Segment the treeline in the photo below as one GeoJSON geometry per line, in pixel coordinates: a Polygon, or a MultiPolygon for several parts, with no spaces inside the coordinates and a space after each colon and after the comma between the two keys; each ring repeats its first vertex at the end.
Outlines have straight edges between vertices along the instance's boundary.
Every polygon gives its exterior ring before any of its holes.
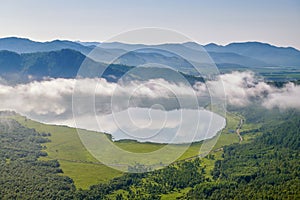
{"type": "Polygon", "coordinates": [[[151,200],[160,199],[162,194],[166,194],[183,189],[189,187],[193,187],[198,184],[205,181],[204,173],[206,169],[201,165],[201,160],[197,158],[195,160],[171,165],[163,169],[154,171],[153,172],[133,174],[126,174],[120,177],[114,179],[107,184],[101,184],[93,186],[89,190],[85,191],[81,190],[76,193],[76,198],[83,199],[134,199],[138,200],[142,199],[147,200],[151,200]]]}
{"type": "Polygon", "coordinates": [[[48,134],[41,134],[32,129],[21,126],[17,121],[10,119],[0,119],[0,199],[72,199],[75,187],[71,178],[59,175],[63,171],[59,168],[59,164],[57,160],[43,161],[38,160],[39,157],[48,155],[43,150],[42,144],[50,140],[44,136],[48,136],[48,134]]]}
{"type": "MultiPolygon", "coordinates": [[[[214,168],[211,172],[211,178],[208,178],[205,164],[198,158],[189,161],[179,162],[162,169],[146,173],[127,173],[108,182],[91,186],[89,190],[77,190],[70,178],[59,175],[63,171],[59,168],[59,164],[56,160],[42,161],[38,158],[46,155],[43,143],[49,142],[46,132],[42,134],[22,126],[14,120],[0,120],[0,199],[86,199],[90,200],[101,199],[159,199],[166,194],[177,193],[177,199],[300,199],[300,113],[296,111],[291,111],[284,113],[280,116],[272,116],[279,111],[269,111],[270,113],[264,112],[263,116],[258,116],[260,122],[265,118],[266,123],[257,131],[262,133],[247,143],[225,146],[221,161],[216,159],[214,168]],[[184,193],[179,193],[184,190],[184,193]]],[[[255,121],[255,116],[248,110],[239,111],[244,114],[250,113],[250,117],[245,120],[255,121]]],[[[262,111],[255,115],[261,115],[262,111]]]]}
{"type": "MultiPolygon", "coordinates": [[[[212,178],[204,178],[206,171],[198,158],[192,161],[179,163],[157,171],[135,175],[129,174],[118,178],[106,185],[93,186],[87,193],[83,190],[84,198],[89,199],[95,199],[93,195],[100,191],[100,195],[106,193],[100,198],[115,199],[159,199],[165,194],[175,193],[184,190],[189,192],[177,195],[177,199],[285,199],[296,199],[300,198],[300,119],[300,113],[296,111],[289,111],[278,116],[273,116],[278,110],[266,111],[260,120],[265,120],[266,124],[261,127],[258,131],[264,133],[248,143],[242,144],[235,144],[224,147],[223,159],[215,161],[215,166],[211,173],[212,178]],[[116,187],[114,185],[121,182],[124,182],[116,187]]],[[[254,115],[251,115],[251,120],[254,120],[254,115]]],[[[249,113],[250,109],[244,112],[249,113]]],[[[260,115],[259,111],[256,115],[260,115]]]]}
{"type": "Polygon", "coordinates": [[[188,199],[299,199],[300,197],[300,118],[299,113],[293,112],[289,112],[290,116],[282,123],[276,126],[267,125],[262,127],[263,135],[257,137],[250,143],[241,145],[237,144],[229,146],[224,148],[223,160],[216,161],[214,170],[212,172],[213,180],[208,182],[199,184],[189,191],[186,197],[188,199]]]}
{"type": "Polygon", "coordinates": [[[159,199],[161,194],[165,194],[188,187],[192,187],[205,180],[203,174],[205,170],[199,159],[188,162],[171,165],[163,169],[151,172],[134,174],[129,172],[120,177],[115,178],[108,183],[91,186],[89,190],[76,190],[72,180],[65,176],[61,176],[62,171],[57,160],[42,161],[39,157],[47,156],[43,143],[49,142],[48,138],[49,134],[36,132],[35,130],[24,127],[14,120],[10,119],[0,119],[0,199],[109,199],[113,198],[120,199],[159,199]],[[114,196],[114,193],[121,190],[124,192],[114,196]]]}

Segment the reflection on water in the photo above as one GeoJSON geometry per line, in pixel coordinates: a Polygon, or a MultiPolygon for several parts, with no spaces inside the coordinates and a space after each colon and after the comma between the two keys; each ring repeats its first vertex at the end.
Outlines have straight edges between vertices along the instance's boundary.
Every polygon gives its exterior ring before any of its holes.
{"type": "Polygon", "coordinates": [[[224,118],[214,113],[204,109],[198,110],[184,109],[168,111],[158,109],[140,108],[129,108],[129,109],[113,114],[97,117],[98,123],[98,129],[93,130],[104,131],[111,134],[114,140],[131,139],[143,142],[168,143],[189,143],[213,137],[217,132],[224,128],[226,123],[224,118]]]}
{"type": "Polygon", "coordinates": [[[91,114],[86,114],[76,118],[76,125],[73,118],[60,120],[56,119],[57,120],[50,119],[41,121],[48,124],[64,125],[95,131],[109,133],[115,141],[127,139],[134,140],[141,142],[168,143],[187,143],[199,141],[213,137],[226,126],[226,121],[224,117],[204,109],[182,109],[167,111],[158,106],[154,106],[151,108],[147,108],[131,107],[126,110],[112,114],[95,116],[91,114]]]}

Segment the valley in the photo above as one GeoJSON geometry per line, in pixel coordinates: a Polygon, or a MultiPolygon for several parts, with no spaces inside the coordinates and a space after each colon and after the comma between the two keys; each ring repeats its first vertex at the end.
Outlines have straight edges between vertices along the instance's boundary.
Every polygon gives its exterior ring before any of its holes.
{"type": "MultiPolygon", "coordinates": [[[[48,125],[34,121],[19,115],[17,115],[12,117],[25,127],[32,128],[41,133],[48,133],[52,134],[49,138],[50,142],[44,144],[46,148],[45,151],[48,155],[42,158],[44,160],[58,160],[65,175],[72,178],[77,188],[88,189],[90,186],[100,182],[107,182],[113,178],[122,175],[119,171],[115,170],[104,165],[93,157],[86,149],[79,138],[76,129],[64,126],[48,125]]],[[[219,149],[223,146],[238,142],[238,138],[235,133],[230,133],[229,130],[237,128],[238,121],[235,117],[229,115],[227,118],[227,125],[220,135],[217,143],[214,147],[213,151],[219,149]]],[[[151,152],[161,148],[165,145],[164,144],[146,143],[140,143],[135,141],[126,140],[114,142],[117,146],[127,151],[141,153],[151,152]]],[[[178,160],[178,161],[192,158],[198,155],[201,147],[201,142],[193,143],[187,150],[178,160]]],[[[213,163],[209,162],[210,169],[213,169],[213,163]]],[[[107,137],[104,133],[102,137],[107,137]]]]}
{"type": "Polygon", "coordinates": [[[0,198],[93,199],[194,199],[272,198],[280,199],[286,196],[299,197],[298,189],[299,179],[299,124],[298,99],[300,74],[298,57],[299,51],[293,48],[284,48],[256,42],[234,43],[224,46],[212,44],[202,46],[196,43],[165,44],[157,45],[139,45],[120,43],[103,43],[98,46],[69,41],[36,42],[19,38],[0,39],[0,47],[5,48],[0,54],[0,92],[2,99],[0,110],[15,110],[16,112],[0,111],[1,140],[4,145],[0,146],[1,164],[4,170],[2,180],[0,198]],[[34,177],[39,182],[35,184],[28,176],[34,177]],[[32,48],[23,48],[23,44],[29,44],[32,48]],[[40,192],[29,194],[33,189],[40,192]],[[26,187],[22,181],[29,181],[26,187]],[[29,169],[28,173],[24,173],[23,169],[29,169]],[[274,165],[268,168],[270,162],[274,165]],[[269,53],[278,57],[269,56],[269,53]]]}
{"type": "MultiPolygon", "coordinates": [[[[240,188],[247,187],[248,184],[255,184],[261,173],[266,173],[264,179],[270,181],[274,178],[284,178],[284,184],[279,187],[289,187],[290,184],[294,185],[287,192],[279,195],[290,194],[288,195],[297,197],[297,177],[288,175],[298,166],[297,161],[298,136],[287,134],[288,140],[282,140],[280,135],[282,130],[287,130],[293,133],[299,131],[298,127],[299,113],[291,111],[270,118],[268,113],[257,118],[249,117],[247,113],[251,113],[251,108],[238,111],[233,110],[227,113],[227,125],[222,131],[218,141],[211,152],[205,157],[200,160],[197,157],[202,142],[192,144],[190,147],[175,163],[164,169],[152,172],[139,174],[127,174],[121,173],[100,163],[100,162],[93,158],[81,143],[75,129],[65,126],[47,125],[36,122],[16,114],[1,113],[1,124],[4,125],[4,130],[14,130],[18,133],[18,129],[13,129],[14,125],[7,126],[8,122],[2,120],[15,120],[22,125],[31,129],[28,130],[36,130],[42,135],[46,135],[47,141],[41,144],[46,155],[39,157],[39,162],[52,162],[57,160],[62,171],[60,176],[69,177],[74,181],[74,185],[77,189],[81,188],[76,195],[90,195],[90,198],[95,195],[104,195],[109,198],[115,199],[119,196],[126,199],[137,198],[159,198],[164,199],[185,198],[187,197],[193,199],[200,195],[206,198],[215,198],[219,195],[243,194],[243,189],[237,191],[233,188],[240,188]],[[168,189],[161,190],[157,189],[165,184],[155,177],[165,177],[175,165],[177,170],[183,170],[186,177],[192,171],[188,171],[190,164],[193,171],[198,168],[202,172],[194,184],[189,177],[189,184],[177,185],[168,189]],[[282,162],[287,163],[292,171],[279,172],[280,177],[273,174],[273,170],[283,170],[280,166],[282,162]],[[264,169],[264,161],[258,165],[257,160],[263,159],[265,160],[272,158],[274,167],[264,169]],[[279,156],[281,155],[291,155],[289,161],[274,160],[272,156],[279,156]],[[107,184],[116,189],[109,189],[108,193],[95,188],[105,188],[107,184]],[[234,131],[239,129],[244,140],[241,142],[234,131]],[[255,125],[253,120],[265,120],[265,125],[255,125]],[[262,168],[249,167],[253,165],[244,165],[243,162],[249,162],[260,166],[262,168]],[[233,191],[224,193],[224,185],[228,188],[232,188],[233,191]],[[243,161],[238,161],[234,155],[239,155],[243,161]],[[122,181],[127,181],[132,180],[133,182],[122,185],[122,181]],[[288,115],[291,122],[287,122],[283,121],[288,115]],[[268,131],[276,133],[276,140],[268,131]],[[290,128],[286,129],[284,127],[290,123],[293,124],[290,128]],[[155,193],[151,192],[150,188],[156,186],[155,193]],[[154,185],[144,185],[146,180],[154,185]],[[242,119],[244,122],[242,128],[239,123],[242,119]],[[274,154],[273,148],[277,149],[277,155],[274,154]],[[200,188],[206,188],[204,194],[200,188]],[[142,185],[137,182],[144,180],[142,185]],[[232,162],[235,163],[233,168],[228,166],[232,166],[232,162]],[[295,164],[289,165],[290,161],[295,164]],[[281,128],[277,128],[279,123],[281,128]],[[276,146],[278,141],[280,146],[276,146]],[[293,145],[285,146],[289,143],[293,145]],[[253,145],[258,146],[253,149],[253,145]]],[[[156,150],[162,147],[162,144],[146,143],[141,143],[127,140],[114,142],[118,146],[128,151],[137,152],[146,152],[156,150]]],[[[248,188],[247,195],[253,195],[248,188]]],[[[170,181],[170,178],[163,178],[164,181],[170,181]]],[[[279,111],[274,110],[273,113],[279,113],[279,111]]],[[[104,133],[102,137],[107,137],[104,133]]],[[[269,190],[267,187],[263,190],[269,190]]]]}

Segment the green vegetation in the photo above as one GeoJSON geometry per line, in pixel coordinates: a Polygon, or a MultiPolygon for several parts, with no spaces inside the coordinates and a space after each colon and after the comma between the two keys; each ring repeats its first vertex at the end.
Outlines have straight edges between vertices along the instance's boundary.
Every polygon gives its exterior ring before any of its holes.
{"type": "MultiPolygon", "coordinates": [[[[298,199],[300,196],[300,167],[299,156],[300,141],[299,137],[300,117],[300,113],[292,112],[283,113],[277,124],[268,123],[258,129],[262,134],[245,142],[232,144],[224,147],[224,151],[215,152],[200,161],[198,158],[187,161],[179,162],[164,169],[148,173],[138,174],[126,174],[113,180],[108,184],[101,184],[97,186],[93,186],[90,191],[82,191],[81,195],[88,199],[92,199],[96,197],[115,199],[219,199],[298,199]],[[210,171],[205,163],[209,163],[215,165],[210,171]]],[[[265,121],[272,121],[275,119],[269,119],[265,121]]]]}
{"type": "MultiPolygon", "coordinates": [[[[17,115],[1,118],[0,128],[1,144],[0,153],[2,174],[0,179],[1,183],[0,198],[38,198],[53,199],[57,198],[78,199],[243,199],[296,199],[300,197],[300,153],[300,113],[296,111],[281,112],[277,110],[264,110],[260,107],[239,109],[231,109],[227,116],[227,126],[222,132],[216,145],[208,155],[201,159],[197,157],[202,142],[194,143],[178,161],[165,168],[151,172],[138,174],[122,173],[105,166],[93,158],[80,142],[75,129],[62,126],[45,125],[17,115]],[[244,140],[240,143],[235,130],[242,125],[240,132],[244,140]],[[38,191],[30,196],[28,191],[38,191]],[[244,122],[240,124],[241,118],[244,122]]],[[[163,144],[141,143],[125,140],[114,143],[120,147],[131,152],[151,152],[163,147],[163,144]]]]}
{"type": "Polygon", "coordinates": [[[52,141],[43,145],[47,146],[46,147],[45,151],[49,155],[45,158],[50,160],[54,159],[58,160],[64,172],[64,175],[72,178],[77,188],[88,189],[92,185],[96,184],[100,182],[105,182],[117,176],[119,176],[123,173],[108,167],[102,164],[91,155],[85,148],[82,144],[80,138],[79,138],[75,128],[72,128],[64,126],[47,125],[26,118],[18,115],[13,117],[24,126],[32,128],[41,133],[46,132],[52,135],[48,138],[52,141]]]}
{"type": "Polygon", "coordinates": [[[265,133],[257,137],[250,143],[239,145],[235,144],[224,148],[224,159],[216,162],[215,167],[212,173],[214,179],[206,183],[202,183],[194,187],[186,196],[189,199],[278,199],[299,199],[300,195],[300,161],[299,163],[300,156],[299,152],[300,148],[300,140],[299,136],[300,132],[300,113],[290,112],[288,117],[279,125],[272,126],[268,125],[263,126],[261,130],[265,133]]]}
{"type": "MultiPolygon", "coordinates": [[[[113,199],[111,198],[120,199],[160,199],[162,194],[169,194],[173,195],[181,190],[185,190],[187,187],[190,188],[194,187],[195,185],[205,181],[205,177],[203,176],[205,168],[203,166],[200,159],[198,158],[191,161],[182,162],[175,164],[169,166],[163,169],[151,172],[138,174],[125,174],[122,176],[114,179],[107,184],[102,184],[96,185],[91,187],[89,191],[80,191],[78,195],[82,198],[89,199],[101,199],[106,198],[113,199]]],[[[166,195],[165,198],[169,198],[166,195]]]]}
{"type": "MultiPolygon", "coordinates": [[[[296,83],[296,84],[300,82],[297,81],[300,80],[300,71],[298,67],[294,67],[286,66],[282,67],[278,66],[274,67],[267,67],[263,66],[265,67],[251,67],[251,69],[250,70],[260,75],[266,79],[271,84],[277,86],[281,86],[289,81],[292,81],[296,83]]],[[[233,71],[244,71],[248,69],[242,66],[229,66],[223,67],[219,65],[218,66],[221,73],[230,73],[233,71]]]]}
{"type": "MultiPolygon", "coordinates": [[[[87,189],[92,185],[99,183],[104,183],[122,174],[122,173],[106,166],[102,164],[89,153],[82,144],[77,134],[76,129],[64,126],[47,125],[26,118],[18,115],[14,115],[13,118],[26,127],[32,128],[41,133],[48,133],[52,134],[48,138],[52,141],[43,145],[47,148],[44,150],[49,156],[41,158],[44,160],[51,160],[55,159],[58,160],[64,172],[64,175],[73,179],[77,188],[87,189]]],[[[233,114],[228,113],[227,118],[227,126],[222,132],[214,149],[215,150],[220,148],[223,146],[238,142],[238,138],[236,134],[228,131],[236,129],[240,118],[233,114]]],[[[145,152],[151,152],[161,148],[165,145],[161,144],[147,143],[141,143],[134,141],[125,140],[121,141],[115,142],[116,145],[125,150],[132,152],[136,152],[140,153],[145,152]]],[[[202,144],[200,141],[192,144],[182,156],[177,160],[185,160],[198,155],[202,144]]],[[[211,160],[204,159],[205,165],[211,170],[214,164],[211,160]]],[[[174,148],[182,148],[180,147],[174,145],[174,148]]]]}
{"type": "Polygon", "coordinates": [[[75,191],[75,187],[71,178],[58,175],[63,172],[60,168],[59,162],[57,160],[45,161],[39,161],[37,158],[48,155],[42,151],[42,145],[50,141],[47,138],[48,134],[40,134],[33,129],[29,129],[20,125],[19,123],[11,119],[0,119],[0,195],[0,199],[69,199],[75,191]]]}

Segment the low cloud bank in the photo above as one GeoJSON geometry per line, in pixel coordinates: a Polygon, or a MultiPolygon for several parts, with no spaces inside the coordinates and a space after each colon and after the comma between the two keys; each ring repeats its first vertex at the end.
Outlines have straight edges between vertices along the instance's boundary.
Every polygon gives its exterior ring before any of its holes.
{"type": "MultiPolygon", "coordinates": [[[[107,114],[114,110],[124,110],[124,108],[129,106],[146,107],[156,104],[160,104],[168,110],[174,109],[180,107],[180,103],[176,97],[182,98],[181,102],[184,107],[189,108],[190,105],[196,105],[196,94],[193,88],[189,85],[170,83],[162,79],[158,79],[145,81],[135,81],[125,84],[120,84],[108,82],[104,79],[100,78],[90,79],[65,79],[59,78],[41,81],[36,81],[26,84],[21,84],[14,86],[0,84],[0,95],[1,99],[0,110],[14,110],[22,114],[44,121],[48,121],[54,119],[68,119],[73,116],[72,109],[80,110],[84,114],[90,114],[95,111],[98,114],[107,114]],[[94,101],[94,105],[91,106],[90,101],[94,101]],[[76,105],[73,103],[75,98],[76,105]]],[[[195,109],[195,106],[190,107],[195,109]]]]}
{"type": "MultiPolygon", "coordinates": [[[[269,109],[277,107],[281,109],[285,109],[292,108],[300,109],[300,103],[299,99],[300,95],[300,86],[293,83],[288,83],[282,88],[277,88],[268,84],[262,80],[257,78],[253,72],[231,72],[233,73],[221,75],[219,78],[223,83],[228,104],[241,107],[246,106],[253,102],[256,102],[261,104],[265,107],[269,109]]],[[[210,85],[215,83],[211,82],[210,85]]]]}
{"type": "Polygon", "coordinates": [[[13,86],[6,85],[0,82],[0,95],[1,99],[0,110],[14,110],[25,115],[37,118],[51,121],[55,119],[69,119],[72,115],[72,97],[75,88],[76,95],[80,95],[83,99],[79,108],[84,113],[84,109],[91,106],[83,100],[95,96],[95,109],[98,114],[111,112],[112,106],[117,107],[121,105],[121,111],[124,106],[137,106],[146,107],[155,104],[159,104],[168,109],[183,108],[193,108],[195,102],[192,97],[196,95],[198,98],[207,97],[209,93],[221,97],[225,90],[227,103],[236,106],[247,106],[253,101],[258,102],[265,107],[269,109],[276,107],[282,109],[295,108],[300,109],[300,87],[291,83],[286,84],[283,88],[276,88],[256,78],[254,72],[232,72],[232,73],[220,75],[215,81],[209,81],[205,84],[201,83],[197,83],[191,87],[190,85],[171,83],[162,79],[158,79],[143,81],[133,81],[125,85],[120,85],[116,83],[111,83],[102,78],[76,80],[72,79],[54,79],[13,86]],[[224,88],[218,87],[221,80],[224,88]],[[111,104],[113,96],[113,104],[111,104]]]}

